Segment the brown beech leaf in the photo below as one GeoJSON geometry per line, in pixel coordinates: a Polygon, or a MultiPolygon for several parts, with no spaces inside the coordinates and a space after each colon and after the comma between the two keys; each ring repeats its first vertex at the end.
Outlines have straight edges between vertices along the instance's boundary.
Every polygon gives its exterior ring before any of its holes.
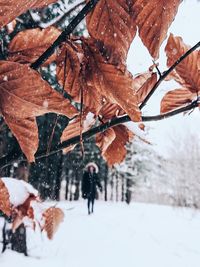
{"type": "Polygon", "coordinates": [[[48,83],[43,80],[37,72],[29,68],[28,66],[13,62],[5,61],[0,61],[0,106],[1,112],[5,120],[18,141],[22,149],[29,161],[33,161],[35,152],[36,152],[38,144],[38,137],[35,117],[49,112],[53,112],[64,115],[71,118],[77,114],[76,109],[71,105],[69,101],[65,99],[58,93],[51,88],[48,83]]]}
{"type": "Polygon", "coordinates": [[[163,98],[161,102],[161,113],[165,113],[176,109],[186,105],[192,102],[194,99],[196,95],[187,89],[186,88],[182,88],[180,89],[176,89],[172,91],[169,91],[163,98]]]}
{"type": "Polygon", "coordinates": [[[19,119],[13,118],[9,116],[4,116],[4,119],[6,123],[17,140],[23,152],[27,157],[27,159],[31,162],[35,161],[34,160],[34,155],[37,150],[39,142],[38,135],[38,129],[36,121],[36,119],[34,118],[19,119]]]}
{"type": "Polygon", "coordinates": [[[133,80],[131,75],[124,66],[124,70],[118,68],[114,65],[107,62],[93,45],[93,40],[89,40],[85,41],[83,45],[86,59],[87,57],[87,62],[85,63],[84,74],[85,79],[88,86],[91,86],[97,90],[107,101],[111,103],[118,104],[130,117],[134,121],[141,121],[141,113],[138,106],[137,97],[136,93],[134,89],[133,80]]]}
{"type": "Polygon", "coordinates": [[[79,76],[81,68],[81,64],[83,56],[83,53],[80,47],[75,44],[71,43],[73,42],[68,41],[59,49],[58,54],[56,59],[57,69],[56,69],[58,81],[63,87],[64,89],[75,101],[80,100],[80,80],[79,76]]]}
{"type": "Polygon", "coordinates": [[[98,146],[102,153],[102,156],[106,151],[108,147],[109,147],[116,137],[116,135],[114,129],[111,128],[101,133],[98,133],[96,136],[96,145],[98,146]]]}
{"type": "Polygon", "coordinates": [[[71,96],[74,101],[80,103],[81,101],[81,89],[83,96],[83,105],[87,108],[93,113],[98,114],[99,111],[102,105],[102,98],[96,89],[91,86],[88,86],[84,78],[81,74],[81,64],[83,60],[84,56],[82,49],[76,44],[69,41],[64,45],[63,45],[59,51],[56,61],[57,65],[57,77],[59,82],[63,87],[66,92],[71,96]]]}
{"type": "Polygon", "coordinates": [[[4,183],[1,179],[0,177],[0,210],[5,214],[8,216],[12,215],[11,214],[12,209],[11,208],[11,204],[9,198],[10,197],[7,188],[4,183]]]}
{"type": "MultiPolygon", "coordinates": [[[[179,63],[172,75],[175,80],[185,88],[189,90],[194,93],[196,92],[197,93],[200,89],[200,77],[198,67],[198,51],[194,51],[187,57],[182,61],[179,63]]],[[[190,47],[186,45],[183,41],[181,37],[175,37],[171,34],[169,38],[165,49],[167,57],[167,64],[169,67],[173,65],[180,57],[190,49],[190,47]]]]}
{"type": "Polygon", "coordinates": [[[138,103],[142,103],[146,97],[152,89],[155,84],[157,81],[157,74],[155,73],[143,73],[145,74],[141,74],[134,78],[134,87],[137,93],[138,99],[138,103]]]}
{"type": "MultiPolygon", "coordinates": [[[[83,133],[90,129],[95,123],[96,118],[95,117],[93,113],[86,111],[84,111],[81,119],[81,115],[77,116],[74,120],[70,121],[66,128],[64,130],[61,137],[61,142],[66,141],[76,136],[79,136],[81,132],[83,133]],[[81,123],[80,121],[82,118],[82,129],[81,127],[81,123]]],[[[68,153],[69,151],[73,150],[76,145],[73,145],[68,147],[63,150],[64,153],[68,153]]]]}
{"type": "Polygon", "coordinates": [[[132,8],[134,16],[134,18],[139,29],[139,35],[141,39],[144,44],[148,49],[150,53],[153,58],[158,58],[159,54],[159,49],[162,43],[166,39],[167,32],[177,13],[180,4],[183,0],[150,0],[152,1],[146,0],[132,0],[133,4],[132,8]]]}
{"type": "Polygon", "coordinates": [[[43,213],[43,217],[45,218],[44,230],[46,231],[47,235],[50,240],[54,238],[53,237],[56,231],[57,231],[60,224],[64,219],[64,215],[63,211],[59,208],[54,207],[50,207],[43,213]]]}
{"type": "Polygon", "coordinates": [[[114,56],[114,60],[125,63],[129,47],[136,33],[136,26],[133,20],[133,15],[131,9],[132,1],[128,0],[100,0],[97,4],[93,10],[88,15],[86,20],[87,22],[87,28],[91,36],[98,41],[102,41],[104,47],[106,47],[106,55],[107,59],[114,56]]]}
{"type": "MultiPolygon", "coordinates": [[[[19,32],[12,40],[9,45],[9,51],[8,60],[18,62],[24,64],[28,63],[32,63],[51,45],[57,38],[60,34],[59,30],[53,27],[48,27],[50,28],[42,29],[42,30],[38,28],[34,29],[31,29],[19,32]]],[[[54,54],[44,63],[48,64],[55,60],[55,54],[54,54]]]]}
{"type": "Polygon", "coordinates": [[[109,166],[113,166],[112,165],[121,163],[125,158],[127,151],[125,147],[126,143],[130,140],[130,137],[128,129],[124,126],[123,125],[119,125],[112,128],[114,130],[116,138],[115,136],[115,138],[112,142],[107,148],[106,150],[102,155],[103,157],[106,161],[109,166]]]}
{"type": "Polygon", "coordinates": [[[28,9],[37,8],[41,8],[48,5],[53,3],[57,1],[55,0],[22,0],[24,1],[16,0],[1,0],[0,3],[0,28],[4,26],[15,19],[17,17],[28,10],[28,9]]]}
{"type": "Polygon", "coordinates": [[[100,118],[104,123],[111,119],[116,117],[119,116],[125,115],[125,113],[121,108],[120,106],[116,104],[107,103],[103,105],[99,113],[99,116],[100,118]]]}
{"type": "Polygon", "coordinates": [[[197,61],[198,65],[198,69],[200,72],[200,49],[198,52],[198,63],[197,61]]]}

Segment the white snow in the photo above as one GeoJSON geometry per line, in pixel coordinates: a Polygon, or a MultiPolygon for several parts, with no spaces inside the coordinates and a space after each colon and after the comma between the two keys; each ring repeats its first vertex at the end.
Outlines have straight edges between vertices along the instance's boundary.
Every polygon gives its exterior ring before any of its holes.
{"type": "Polygon", "coordinates": [[[12,178],[6,177],[1,178],[1,179],[4,183],[6,187],[8,190],[10,198],[10,203],[16,207],[19,205],[23,204],[30,194],[32,194],[36,196],[38,196],[38,191],[35,189],[29,184],[24,181],[12,178]]]}
{"type": "Polygon", "coordinates": [[[85,118],[83,128],[86,129],[90,128],[91,126],[92,125],[93,125],[95,120],[95,116],[92,112],[88,112],[87,116],[86,114],[86,120],[85,118]]]}
{"type": "Polygon", "coordinates": [[[131,121],[129,122],[124,123],[125,126],[134,134],[138,137],[142,139],[143,139],[147,138],[145,136],[145,132],[139,128],[139,124],[131,121]]]}
{"type": "Polygon", "coordinates": [[[65,209],[65,219],[57,233],[53,241],[47,241],[46,237],[39,235],[38,229],[34,235],[32,229],[28,229],[28,235],[29,239],[28,244],[29,252],[33,257],[26,257],[8,250],[4,254],[0,254],[0,267],[9,267],[16,264],[22,267],[56,267],[54,266],[63,267],[133,267],[200,267],[200,212],[189,209],[178,208],[174,208],[166,206],[133,203],[129,206],[123,203],[109,203],[97,202],[95,208],[95,213],[90,216],[87,215],[85,202],[62,202],[57,205],[65,209]],[[66,211],[69,207],[74,207],[74,209],[66,211]]]}

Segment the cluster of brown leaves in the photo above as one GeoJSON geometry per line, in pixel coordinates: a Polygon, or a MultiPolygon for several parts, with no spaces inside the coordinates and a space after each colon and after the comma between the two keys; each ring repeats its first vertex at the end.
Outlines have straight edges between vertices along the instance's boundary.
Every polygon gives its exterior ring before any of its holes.
{"type": "MultiPolygon", "coordinates": [[[[180,84],[181,88],[170,91],[166,94],[162,100],[161,105],[161,114],[166,112],[171,111],[184,106],[190,103],[195,99],[196,99],[199,93],[200,89],[200,69],[198,65],[200,60],[200,51],[194,51],[177,66],[171,76],[176,82],[180,84]]],[[[171,34],[169,38],[165,49],[167,57],[167,65],[170,67],[185,53],[191,48],[186,45],[183,41],[181,37],[175,37],[171,34]]]]}
{"type": "Polygon", "coordinates": [[[49,239],[52,239],[64,217],[63,211],[59,208],[54,207],[46,208],[45,207],[39,198],[36,189],[30,190],[33,188],[23,181],[18,180],[11,178],[0,178],[0,210],[6,215],[11,218],[12,222],[12,231],[15,232],[18,227],[24,222],[24,217],[28,218],[32,223],[33,229],[35,228],[36,222],[40,228],[46,232],[49,239]],[[21,189],[20,194],[15,192],[15,196],[12,197],[13,191],[9,189],[9,182],[14,180],[18,185],[21,189]],[[38,221],[38,208],[40,209],[41,215],[40,221],[38,221]],[[22,191],[24,194],[23,196],[21,195],[22,191]],[[37,221],[35,217],[35,216],[37,216],[37,221]],[[15,200],[13,203],[13,199],[15,200]]]}
{"type": "MultiPolygon", "coordinates": [[[[89,34],[88,38],[78,38],[72,37],[60,46],[56,53],[51,56],[46,63],[56,62],[58,82],[62,85],[64,90],[69,94],[74,102],[82,103],[84,109],[82,113],[74,119],[70,123],[64,131],[61,138],[62,142],[83,133],[89,129],[96,123],[101,124],[115,118],[127,114],[135,122],[141,122],[141,113],[139,106],[150,92],[157,80],[157,75],[151,71],[133,77],[127,69],[126,62],[128,51],[131,43],[136,35],[137,31],[143,43],[149,51],[150,55],[155,59],[159,57],[159,49],[166,37],[168,29],[175,18],[178,8],[182,0],[149,0],[100,0],[87,17],[86,24],[89,34]]],[[[38,146],[37,126],[34,118],[47,112],[54,112],[65,115],[70,118],[77,114],[77,110],[66,100],[52,89],[46,82],[41,79],[39,74],[27,67],[33,63],[60,34],[56,28],[50,27],[44,30],[36,29],[28,30],[18,33],[9,45],[8,61],[0,62],[0,79],[1,97],[0,108],[6,122],[18,140],[21,147],[29,161],[34,161],[34,155],[38,146]]],[[[122,162],[126,154],[125,144],[133,138],[134,134],[124,125],[119,125],[96,136],[96,142],[109,165],[122,162]]],[[[40,8],[55,1],[49,0],[35,0],[22,2],[18,0],[17,8],[12,8],[16,1],[10,0],[6,2],[0,0],[0,26],[5,25],[20,14],[31,8],[40,8]]],[[[176,68],[175,79],[182,82],[184,99],[179,99],[173,103],[174,97],[169,94],[163,99],[161,111],[170,110],[168,102],[174,107],[186,102],[186,98],[191,99],[194,95],[188,95],[187,89],[192,93],[196,92],[194,88],[194,81],[189,80],[180,73],[186,70],[176,68]]],[[[168,66],[184,52],[177,46],[177,54],[173,55],[172,45],[180,46],[181,41],[172,42],[170,37],[166,50],[168,54],[168,66]]],[[[75,147],[73,146],[66,148],[66,153],[75,147]]]]}

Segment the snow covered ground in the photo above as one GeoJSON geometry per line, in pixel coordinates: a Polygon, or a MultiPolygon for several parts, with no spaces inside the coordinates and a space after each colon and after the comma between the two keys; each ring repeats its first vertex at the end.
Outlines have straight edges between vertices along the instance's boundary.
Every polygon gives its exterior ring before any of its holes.
{"type": "Polygon", "coordinates": [[[129,206],[122,204],[98,202],[97,201],[94,214],[90,216],[87,215],[85,202],[63,202],[58,204],[66,210],[66,217],[64,221],[52,242],[46,240],[45,236],[34,234],[29,230],[29,242],[28,240],[29,253],[33,256],[27,257],[7,250],[5,254],[0,254],[0,267],[9,267],[14,265],[24,267],[111,267],[199,267],[200,265],[200,212],[189,209],[175,208],[164,206],[145,204],[133,203],[129,206]],[[68,211],[69,207],[75,207],[68,211]]]}

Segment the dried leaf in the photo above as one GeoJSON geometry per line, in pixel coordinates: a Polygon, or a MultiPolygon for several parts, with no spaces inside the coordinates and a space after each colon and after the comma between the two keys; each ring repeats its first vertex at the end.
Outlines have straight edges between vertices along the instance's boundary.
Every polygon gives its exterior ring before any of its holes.
{"type": "Polygon", "coordinates": [[[112,143],[108,146],[107,150],[103,153],[103,157],[106,161],[109,166],[113,166],[112,165],[121,163],[125,158],[127,151],[125,147],[126,144],[129,140],[129,133],[128,129],[124,126],[123,125],[119,125],[119,126],[112,127],[115,132],[116,137],[115,138],[112,143]]]}
{"type": "Polygon", "coordinates": [[[107,104],[103,105],[99,113],[101,119],[104,123],[113,118],[120,116],[125,115],[125,113],[121,108],[120,106],[116,104],[106,103],[107,104]]]}
{"type": "Polygon", "coordinates": [[[142,103],[145,99],[146,97],[152,89],[155,84],[157,81],[157,74],[155,73],[149,74],[151,73],[146,73],[139,75],[135,78],[134,79],[134,87],[137,93],[138,99],[138,103],[142,103]]]}
{"type": "MultiPolygon", "coordinates": [[[[19,32],[12,40],[9,45],[9,51],[8,60],[13,61],[24,64],[29,63],[33,63],[57,38],[60,34],[59,30],[53,27],[48,27],[50,28],[42,29],[42,30],[38,28],[34,29],[31,29],[19,32]]],[[[53,54],[44,64],[48,64],[55,60],[55,54],[53,54]]]]}
{"type": "Polygon", "coordinates": [[[56,62],[57,62],[57,75],[59,83],[63,86],[64,90],[71,96],[74,101],[80,103],[81,101],[81,89],[83,96],[83,105],[95,114],[99,114],[98,113],[102,105],[102,98],[96,89],[91,86],[88,86],[85,82],[85,78],[83,74],[82,76],[81,64],[83,60],[84,56],[82,49],[76,44],[69,41],[64,45],[63,45],[59,52],[56,62]]]}
{"type": "Polygon", "coordinates": [[[80,82],[79,75],[81,68],[81,62],[83,57],[83,53],[81,50],[81,48],[69,41],[63,45],[60,49],[57,56],[56,60],[57,66],[57,74],[58,82],[62,85],[64,89],[74,100],[75,101],[80,100],[80,82]]]}
{"type": "Polygon", "coordinates": [[[44,229],[47,233],[47,235],[50,240],[54,238],[53,237],[56,231],[57,231],[60,224],[63,220],[64,218],[64,214],[62,210],[60,208],[50,207],[43,213],[44,219],[45,217],[45,222],[44,229]]]}
{"type": "Polygon", "coordinates": [[[104,51],[106,55],[107,60],[111,58],[111,61],[113,61],[121,63],[121,62],[125,63],[129,47],[136,33],[136,26],[133,20],[133,17],[131,9],[131,1],[117,0],[103,0],[98,2],[94,9],[89,14],[86,19],[87,23],[87,28],[91,36],[95,39],[103,43],[102,48],[106,47],[106,50],[103,49],[102,52],[104,51]]]}
{"type": "Polygon", "coordinates": [[[200,70],[200,49],[198,52],[198,63],[197,61],[198,67],[199,72],[200,70]]]}
{"type": "MultiPolygon", "coordinates": [[[[180,62],[173,73],[173,76],[175,80],[185,88],[189,89],[191,92],[196,93],[200,90],[200,77],[198,69],[198,51],[194,51],[182,61],[180,62]]],[[[168,41],[167,45],[165,49],[167,56],[167,64],[169,67],[173,65],[178,59],[190,49],[190,47],[185,44],[184,43],[181,37],[175,37],[171,34],[168,40],[168,41]]]]}
{"type": "Polygon", "coordinates": [[[186,105],[192,102],[192,101],[195,97],[195,94],[191,93],[192,92],[187,89],[183,88],[179,89],[176,89],[172,91],[169,91],[163,98],[161,102],[161,113],[165,113],[176,109],[186,105]]]}
{"type": "MultiPolygon", "coordinates": [[[[74,120],[70,121],[66,128],[64,130],[61,137],[61,142],[66,141],[76,136],[79,136],[81,131],[83,133],[90,129],[95,123],[95,117],[93,113],[86,111],[84,111],[82,115],[82,124],[83,128],[81,129],[80,125],[80,121],[81,117],[80,115],[75,118],[74,120]]],[[[76,145],[72,145],[64,149],[63,153],[67,153],[72,150],[73,150],[76,145]]]]}
{"type": "Polygon", "coordinates": [[[21,1],[17,0],[1,0],[0,3],[0,28],[4,26],[15,19],[17,17],[29,9],[36,8],[40,8],[56,2],[56,0],[25,0],[21,1]]]}
{"type": "Polygon", "coordinates": [[[137,98],[136,92],[135,92],[133,84],[133,80],[131,74],[126,70],[119,69],[114,65],[110,64],[110,63],[105,61],[105,60],[93,45],[93,40],[90,39],[84,42],[84,49],[85,55],[88,60],[86,63],[84,76],[86,80],[87,85],[91,86],[97,90],[107,101],[111,103],[118,104],[130,117],[134,121],[141,121],[141,113],[138,107],[137,98]]]}
{"type": "Polygon", "coordinates": [[[134,19],[139,29],[139,35],[142,40],[144,44],[148,49],[150,53],[153,58],[158,58],[159,54],[159,49],[162,43],[166,39],[167,32],[177,13],[180,4],[183,0],[150,0],[152,1],[146,0],[132,0],[133,4],[132,9],[134,19]]]}
{"type": "Polygon", "coordinates": [[[141,123],[138,125],[139,127],[143,132],[145,129],[145,125],[142,123],[141,123]]]}
{"type": "Polygon", "coordinates": [[[109,147],[116,137],[116,135],[114,129],[111,128],[101,133],[98,133],[96,136],[96,145],[98,146],[102,153],[102,156],[106,151],[108,147],[109,147]]]}
{"type": "Polygon", "coordinates": [[[11,204],[9,198],[9,193],[4,183],[1,179],[0,177],[0,210],[5,214],[8,216],[12,215],[11,214],[11,204]]]}
{"type": "Polygon", "coordinates": [[[65,115],[68,117],[72,117],[77,114],[76,109],[71,105],[69,101],[65,99],[58,93],[51,88],[48,83],[43,80],[37,72],[29,68],[28,66],[17,63],[6,61],[0,61],[0,108],[5,120],[8,124],[19,142],[23,152],[25,153],[29,161],[33,161],[38,144],[37,129],[35,121],[35,117],[50,112],[54,112],[65,115]],[[34,138],[29,140],[28,144],[28,138],[34,138]]]}
{"type": "Polygon", "coordinates": [[[4,119],[6,123],[17,140],[24,154],[26,155],[29,162],[33,162],[35,160],[34,155],[36,153],[38,146],[39,142],[38,137],[38,129],[37,125],[36,120],[35,118],[19,119],[15,119],[9,116],[4,116],[4,119]]]}

